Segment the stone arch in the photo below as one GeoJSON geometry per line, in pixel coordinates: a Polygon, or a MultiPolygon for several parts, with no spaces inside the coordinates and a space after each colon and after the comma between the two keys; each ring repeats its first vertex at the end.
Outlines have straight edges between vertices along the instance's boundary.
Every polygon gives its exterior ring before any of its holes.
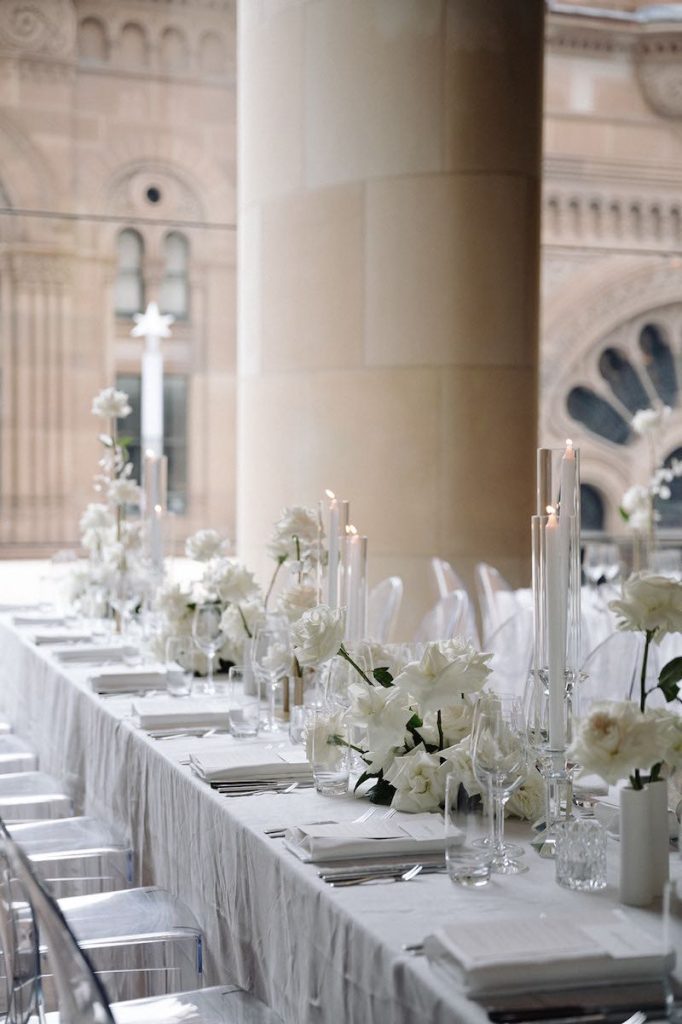
{"type": "Polygon", "coordinates": [[[105,63],[109,60],[110,44],[105,24],[98,18],[89,15],[80,22],[78,28],[78,54],[80,59],[89,63],[105,63]]]}
{"type": "Polygon", "coordinates": [[[160,61],[163,71],[176,72],[187,71],[189,64],[189,48],[187,39],[183,31],[175,27],[169,26],[162,31],[160,43],[160,61]]]}
{"type": "Polygon", "coordinates": [[[135,22],[127,22],[121,27],[118,43],[118,55],[119,63],[129,68],[146,68],[149,63],[149,42],[146,30],[143,26],[135,22]]]}
{"type": "Polygon", "coordinates": [[[199,41],[199,67],[202,72],[209,75],[220,75],[225,74],[227,67],[227,43],[223,36],[216,32],[211,31],[203,34],[199,41]]]}

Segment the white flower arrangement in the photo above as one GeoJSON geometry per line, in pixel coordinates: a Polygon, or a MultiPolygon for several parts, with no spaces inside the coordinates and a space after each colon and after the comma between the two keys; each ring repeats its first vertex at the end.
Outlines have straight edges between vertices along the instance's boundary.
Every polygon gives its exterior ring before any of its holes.
{"type": "Polygon", "coordinates": [[[661,778],[663,772],[673,770],[682,764],[682,718],[670,708],[649,709],[646,705],[648,697],[659,689],[668,704],[681,703],[679,682],[682,678],[682,657],[673,658],[661,670],[656,684],[647,691],[647,668],[650,644],[659,643],[666,634],[682,632],[682,583],[672,579],[647,573],[635,573],[625,582],[621,599],[610,602],[610,607],[619,616],[618,629],[644,633],[645,641],[641,668],[639,701],[607,701],[595,705],[581,723],[568,755],[582,766],[583,772],[599,774],[609,784],[628,777],[633,789],[641,789],[647,783],[661,778]]]}
{"type": "Polygon", "coordinates": [[[229,548],[229,540],[213,529],[201,529],[187,539],[185,545],[185,553],[188,558],[201,562],[207,562],[215,558],[227,555],[229,548]]]}
{"type": "MultiPolygon", "coordinates": [[[[343,644],[345,612],[322,605],[306,612],[290,629],[294,653],[301,665],[316,667],[330,663],[337,655],[354,669],[357,677],[348,687],[350,724],[361,727],[366,738],[362,745],[353,747],[366,765],[355,786],[372,783],[366,794],[373,802],[389,804],[399,811],[435,811],[443,802],[446,776],[454,771],[470,796],[483,795],[474,775],[469,748],[474,705],[490,674],[488,663],[492,655],[479,652],[463,638],[426,644],[421,660],[404,663],[395,653],[378,645],[363,645],[375,668],[366,671],[361,667],[362,653],[354,657],[343,644]]],[[[543,798],[542,779],[532,768],[514,804],[516,812],[526,817],[539,816],[543,798]]],[[[329,743],[342,742],[332,736],[329,743]]]]}
{"type": "Polygon", "coordinates": [[[640,436],[646,439],[649,448],[650,478],[646,485],[638,484],[633,485],[623,494],[620,505],[620,515],[633,532],[640,535],[651,535],[660,516],[655,507],[655,499],[668,500],[671,496],[670,482],[682,476],[682,461],[673,459],[669,467],[659,465],[658,447],[661,430],[671,414],[670,406],[638,410],[633,416],[631,422],[632,429],[640,436]]]}

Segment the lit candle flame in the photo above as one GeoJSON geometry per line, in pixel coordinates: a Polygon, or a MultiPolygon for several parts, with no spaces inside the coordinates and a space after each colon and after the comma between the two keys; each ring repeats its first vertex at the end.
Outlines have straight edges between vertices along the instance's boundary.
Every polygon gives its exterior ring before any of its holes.
{"type": "Polygon", "coordinates": [[[325,489],[325,496],[331,500],[335,499],[335,494],[332,490],[328,489],[325,489]]]}
{"type": "Polygon", "coordinates": [[[150,458],[154,458],[155,454],[154,450],[150,449],[146,449],[145,452],[145,457],[150,458]]]}
{"type": "Polygon", "coordinates": [[[154,512],[157,514],[161,514],[163,510],[163,508],[160,504],[156,504],[154,507],[154,512]]]}
{"type": "Polygon", "coordinates": [[[546,508],[546,513],[551,516],[556,515],[556,511],[555,507],[551,505],[547,505],[546,508]]]}
{"type": "Polygon", "coordinates": [[[575,456],[575,452],[572,439],[566,438],[566,444],[565,457],[572,460],[575,456]]]}
{"type": "Polygon", "coordinates": [[[357,535],[357,530],[355,526],[353,525],[349,525],[345,527],[346,531],[346,535],[357,535]]]}

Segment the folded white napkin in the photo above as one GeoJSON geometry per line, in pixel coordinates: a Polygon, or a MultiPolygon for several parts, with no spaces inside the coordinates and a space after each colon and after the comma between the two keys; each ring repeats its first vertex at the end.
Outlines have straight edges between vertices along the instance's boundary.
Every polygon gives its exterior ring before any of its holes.
{"type": "Polygon", "coordinates": [[[112,1014],[117,1024],[170,1024],[197,1019],[199,1015],[197,1006],[191,1003],[185,1003],[174,997],[153,999],[150,1003],[146,1000],[111,1005],[112,1014]]]}
{"type": "Polygon", "coordinates": [[[389,856],[420,856],[443,852],[445,844],[443,820],[439,814],[424,813],[420,814],[395,814],[388,819],[372,818],[363,822],[345,822],[292,827],[285,835],[285,845],[303,861],[323,862],[329,860],[389,856]]]}
{"type": "Polygon", "coordinates": [[[424,946],[427,957],[454,972],[468,995],[473,997],[518,991],[543,990],[624,981],[635,983],[660,976],[668,959],[648,934],[619,912],[601,912],[592,914],[533,917],[518,915],[512,917],[490,916],[458,921],[426,937],[424,946]]]}
{"type": "Polygon", "coordinates": [[[89,679],[94,690],[99,693],[115,693],[120,691],[127,692],[137,690],[165,688],[165,672],[162,666],[153,666],[104,668],[90,674],[89,679]]]}
{"type": "Polygon", "coordinates": [[[198,755],[190,754],[190,759],[193,770],[208,782],[274,781],[282,779],[308,779],[312,777],[312,771],[303,749],[280,745],[256,743],[250,744],[240,742],[233,745],[228,745],[221,751],[198,755]]]}
{"type": "Polygon", "coordinates": [[[104,645],[84,642],[63,647],[58,647],[51,653],[60,661],[66,663],[91,662],[122,662],[125,657],[135,656],[135,648],[125,647],[119,644],[104,645]]]}
{"type": "Polygon", "coordinates": [[[220,698],[200,698],[186,697],[181,699],[170,697],[157,697],[133,702],[133,712],[142,728],[147,729],[158,729],[190,727],[195,728],[229,728],[229,707],[225,700],[220,698]]]}
{"type": "Polygon", "coordinates": [[[15,625],[24,626],[34,626],[38,627],[45,626],[64,626],[66,622],[64,615],[41,613],[33,613],[26,612],[13,615],[12,620],[15,625]]]}
{"type": "Polygon", "coordinates": [[[80,642],[85,642],[92,639],[91,633],[86,631],[82,630],[55,627],[51,629],[47,627],[46,628],[37,630],[32,636],[33,642],[38,645],[61,644],[80,642]]]}

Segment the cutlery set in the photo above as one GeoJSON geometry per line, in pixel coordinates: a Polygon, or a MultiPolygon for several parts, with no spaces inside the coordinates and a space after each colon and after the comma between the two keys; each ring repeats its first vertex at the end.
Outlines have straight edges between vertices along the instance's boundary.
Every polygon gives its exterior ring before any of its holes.
{"type": "Polygon", "coordinates": [[[263,794],[286,794],[305,789],[310,789],[314,787],[313,779],[309,780],[298,780],[294,781],[286,780],[232,782],[227,783],[215,782],[210,783],[212,789],[224,796],[228,797],[251,796],[263,794]]]}

